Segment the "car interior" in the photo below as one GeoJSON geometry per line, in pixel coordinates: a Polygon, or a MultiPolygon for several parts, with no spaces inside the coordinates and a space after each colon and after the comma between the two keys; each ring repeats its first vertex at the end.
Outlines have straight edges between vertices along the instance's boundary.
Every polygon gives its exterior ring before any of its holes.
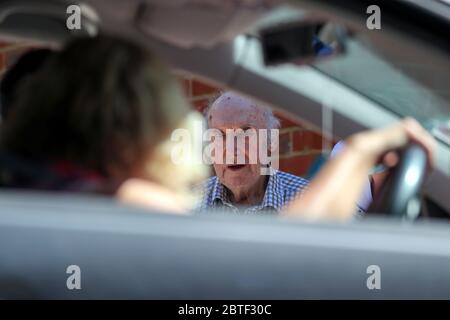
{"type": "Polygon", "coordinates": [[[182,216],[164,214],[118,204],[108,197],[46,192],[0,190],[0,298],[13,299],[421,299],[450,298],[450,224],[450,92],[448,85],[450,70],[450,4],[443,0],[395,0],[388,1],[345,0],[181,1],[149,0],[86,0],[81,3],[81,29],[69,30],[66,25],[67,6],[79,1],[41,0],[38,6],[34,0],[0,0],[0,40],[58,49],[72,37],[91,37],[103,33],[121,36],[155,52],[178,74],[186,74],[218,87],[236,91],[269,105],[279,113],[303,121],[326,136],[339,140],[361,130],[383,127],[407,116],[416,118],[437,140],[437,157],[434,170],[426,176],[426,157],[423,150],[411,146],[402,152],[400,162],[365,216],[347,223],[288,221],[268,215],[238,216],[218,211],[182,216]],[[83,291],[67,291],[65,266],[78,264],[83,271],[83,291]],[[366,268],[374,263],[383,269],[383,290],[366,290],[366,268]],[[375,3],[382,8],[382,31],[368,29],[366,8],[375,3]],[[333,48],[333,53],[317,56],[308,45],[317,35],[326,46],[333,48]],[[411,183],[411,171],[418,175],[411,183]]]}

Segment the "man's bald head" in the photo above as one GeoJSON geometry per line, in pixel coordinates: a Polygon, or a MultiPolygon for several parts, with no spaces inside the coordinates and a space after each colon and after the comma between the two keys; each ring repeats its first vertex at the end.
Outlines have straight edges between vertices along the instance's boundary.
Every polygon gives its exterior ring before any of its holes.
{"type": "Polygon", "coordinates": [[[233,127],[240,127],[239,124],[243,126],[248,125],[260,129],[278,129],[280,126],[280,121],[274,116],[270,107],[260,104],[246,97],[233,92],[228,91],[220,95],[205,111],[205,115],[209,126],[211,126],[211,121],[217,120],[222,123],[233,124],[233,127]]]}

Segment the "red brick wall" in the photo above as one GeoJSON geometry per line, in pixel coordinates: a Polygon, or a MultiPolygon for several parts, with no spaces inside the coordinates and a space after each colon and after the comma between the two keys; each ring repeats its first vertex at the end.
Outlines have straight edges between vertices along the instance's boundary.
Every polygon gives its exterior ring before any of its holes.
{"type": "MultiPolygon", "coordinates": [[[[300,121],[289,119],[279,114],[274,114],[281,120],[280,139],[280,169],[299,176],[306,176],[311,165],[322,153],[322,136],[318,133],[312,130],[305,124],[300,121]]],[[[209,100],[217,94],[219,89],[197,80],[185,77],[179,77],[184,87],[186,95],[195,108],[201,111],[207,106],[209,100]]]]}

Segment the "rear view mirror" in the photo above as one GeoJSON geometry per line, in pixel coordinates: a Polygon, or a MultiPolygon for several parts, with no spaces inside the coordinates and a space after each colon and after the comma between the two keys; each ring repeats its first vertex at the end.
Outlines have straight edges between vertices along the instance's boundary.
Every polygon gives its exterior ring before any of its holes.
{"type": "Polygon", "coordinates": [[[346,41],[349,36],[348,30],[343,26],[324,21],[303,20],[267,28],[260,31],[260,35],[264,62],[267,65],[274,65],[282,63],[286,63],[307,64],[315,62],[320,59],[334,57],[345,53],[346,45],[346,41]]]}

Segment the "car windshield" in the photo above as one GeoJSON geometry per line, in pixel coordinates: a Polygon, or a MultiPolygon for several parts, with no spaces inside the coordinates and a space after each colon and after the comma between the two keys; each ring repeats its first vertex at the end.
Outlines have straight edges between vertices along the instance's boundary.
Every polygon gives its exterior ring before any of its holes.
{"type": "MultiPolygon", "coordinates": [[[[345,48],[343,52],[326,59],[319,58],[307,65],[294,63],[284,63],[264,68],[259,52],[262,41],[254,32],[251,40],[241,37],[236,41],[237,57],[244,56],[246,67],[261,74],[267,74],[273,80],[285,87],[298,91],[314,100],[327,104],[328,96],[333,96],[330,92],[331,82],[318,78],[312,73],[311,69],[344,86],[344,90],[338,90],[334,96],[338,95],[345,100],[348,96],[344,91],[353,91],[398,117],[414,117],[438,139],[450,146],[450,93],[448,89],[448,65],[445,59],[436,63],[434,47],[427,45],[415,45],[413,50],[408,50],[403,41],[408,40],[392,33],[392,38],[382,36],[374,42],[375,38],[371,38],[351,32],[345,39],[345,48]],[[315,91],[320,94],[311,94],[315,91]]],[[[295,16],[301,21],[304,15],[303,11],[293,12],[280,10],[272,16],[282,21],[289,21],[295,16]]],[[[329,39],[319,39],[330,48],[336,47],[336,42],[332,43],[329,39]]],[[[331,29],[338,29],[343,26],[331,25],[331,29]]],[[[357,113],[352,110],[350,116],[355,117],[357,113]]],[[[345,114],[349,115],[347,110],[341,110],[345,114]]]]}
{"type": "Polygon", "coordinates": [[[449,105],[450,95],[448,89],[448,73],[434,65],[432,61],[423,61],[419,63],[409,62],[403,57],[396,60],[388,60],[370,47],[352,39],[347,42],[347,51],[345,55],[316,64],[314,68],[324,73],[363,95],[380,105],[400,116],[411,116],[417,119],[430,130],[437,125],[450,120],[450,110],[449,105]],[[428,88],[411,78],[411,73],[417,78],[427,78],[428,88]]]}

